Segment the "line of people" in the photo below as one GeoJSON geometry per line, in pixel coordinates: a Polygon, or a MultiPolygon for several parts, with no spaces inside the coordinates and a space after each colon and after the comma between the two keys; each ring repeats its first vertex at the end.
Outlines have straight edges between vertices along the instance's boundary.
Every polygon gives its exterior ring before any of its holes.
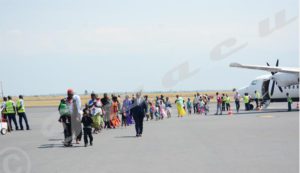
{"type": "Polygon", "coordinates": [[[11,96],[5,97],[3,97],[3,101],[1,105],[1,109],[2,121],[7,122],[8,122],[8,132],[10,132],[14,130],[12,126],[12,122],[14,124],[15,128],[15,130],[25,130],[24,126],[23,125],[23,119],[25,122],[26,130],[30,130],[30,128],[26,114],[25,109],[25,103],[22,95],[19,95],[19,96],[16,103],[13,101],[11,96]],[[18,114],[19,121],[17,122],[16,114],[17,116],[18,114]]]}
{"type": "MultiPolygon", "coordinates": [[[[126,127],[135,124],[136,132],[136,137],[141,137],[143,132],[143,122],[145,118],[148,121],[153,119],[160,120],[171,117],[171,109],[172,105],[169,98],[164,99],[164,96],[159,97],[153,102],[150,101],[147,96],[142,97],[140,93],[137,94],[131,98],[127,95],[122,102],[120,96],[111,95],[111,98],[106,94],[100,99],[96,94],[92,93],[91,98],[85,106],[81,113],[81,101],[79,96],[74,94],[74,90],[70,89],[67,92],[68,96],[61,100],[58,110],[60,114],[59,122],[63,124],[64,134],[65,139],[64,142],[64,146],[71,147],[73,134],[75,134],[76,144],[80,143],[82,136],[82,129],[83,133],[85,146],[90,142],[90,145],[93,145],[93,134],[98,134],[104,129],[113,129],[121,127],[126,127]],[[121,120],[119,117],[121,114],[121,120]]],[[[180,112],[183,106],[179,106],[179,115],[182,116],[186,113],[180,112]]],[[[181,104],[180,98],[178,98],[176,102],[181,104]]]]}

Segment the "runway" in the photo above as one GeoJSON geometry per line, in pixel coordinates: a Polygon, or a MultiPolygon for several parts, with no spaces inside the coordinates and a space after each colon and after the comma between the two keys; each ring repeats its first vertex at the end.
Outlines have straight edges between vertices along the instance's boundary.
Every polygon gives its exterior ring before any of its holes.
{"type": "Polygon", "coordinates": [[[112,173],[155,173],[159,172],[166,173],[242,173],[299,173],[299,111],[286,112],[287,104],[275,103],[270,106],[269,110],[260,112],[241,112],[241,114],[214,116],[215,104],[210,105],[211,111],[209,116],[192,115],[177,119],[175,109],[172,118],[161,121],[152,121],[144,123],[144,135],[141,139],[135,137],[134,127],[105,130],[100,134],[94,136],[94,146],[85,148],[82,143],[71,148],[64,148],[61,141],[63,140],[62,125],[57,122],[59,116],[56,107],[28,108],[27,112],[32,131],[18,131],[0,137],[0,173],[12,173],[17,171],[35,173],[70,173],[89,172],[112,173]]]}

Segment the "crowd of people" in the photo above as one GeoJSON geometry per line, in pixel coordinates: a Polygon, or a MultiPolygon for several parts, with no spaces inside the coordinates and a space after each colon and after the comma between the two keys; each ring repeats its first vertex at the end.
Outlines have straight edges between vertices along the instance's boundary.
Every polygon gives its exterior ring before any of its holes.
{"type": "MultiPolygon", "coordinates": [[[[60,114],[59,122],[63,123],[64,135],[65,139],[63,144],[67,147],[72,146],[72,136],[75,134],[76,144],[79,144],[83,134],[85,146],[93,145],[93,135],[100,133],[104,129],[112,129],[134,125],[136,130],[136,137],[141,137],[143,132],[143,122],[146,121],[167,119],[172,117],[172,104],[169,98],[162,95],[157,97],[153,100],[149,100],[148,96],[146,95],[142,97],[140,93],[130,96],[126,95],[123,101],[121,97],[113,94],[109,96],[105,93],[101,99],[97,94],[92,93],[90,99],[81,111],[81,101],[79,96],[74,94],[73,90],[69,89],[67,92],[68,96],[61,100],[58,110],[60,114]]],[[[187,102],[181,97],[178,94],[174,103],[176,105],[178,117],[184,117],[187,113],[192,114],[192,108],[194,108],[194,113],[203,114],[207,114],[208,110],[208,105],[210,98],[206,95],[202,96],[199,94],[195,95],[193,106],[190,97],[187,102]]]]}
{"type": "MultiPolygon", "coordinates": [[[[123,100],[120,95],[113,95],[104,94],[102,98],[93,92],[89,101],[82,107],[80,96],[74,94],[74,90],[70,89],[67,92],[67,97],[61,100],[58,109],[60,116],[58,121],[61,123],[64,130],[64,146],[68,147],[72,146],[73,135],[75,134],[76,144],[80,144],[83,135],[84,137],[84,143],[87,148],[88,144],[93,145],[93,134],[98,134],[104,129],[113,129],[135,125],[136,137],[141,137],[143,133],[143,122],[146,121],[167,119],[172,117],[172,106],[176,105],[177,115],[180,118],[190,114],[200,115],[208,115],[210,108],[210,102],[213,97],[206,94],[202,95],[199,93],[195,94],[193,98],[187,98],[187,100],[177,94],[175,101],[171,102],[169,97],[157,96],[152,100],[149,99],[147,95],[143,96],[139,92],[132,96],[126,95],[123,100]]],[[[1,106],[2,120],[7,121],[8,123],[8,131],[13,131],[12,122],[14,125],[16,130],[24,130],[23,124],[23,120],[25,121],[26,129],[30,130],[29,125],[25,111],[25,103],[22,95],[20,95],[16,103],[12,101],[12,97],[8,96],[3,98],[3,102],[1,106]],[[19,118],[19,124],[17,123],[16,114],[19,118]]],[[[260,102],[261,98],[259,91],[255,91],[255,97],[251,98],[247,92],[243,97],[236,91],[233,97],[237,114],[240,110],[242,99],[245,105],[245,112],[254,109],[254,107],[251,103],[252,99],[256,104],[256,109],[261,109],[262,103],[260,102]]],[[[217,107],[215,115],[222,115],[224,111],[230,112],[232,111],[231,102],[232,102],[231,97],[227,94],[219,94],[217,91],[216,96],[216,103],[217,107]]],[[[289,112],[291,109],[292,100],[287,93],[289,108],[289,112]]]]}

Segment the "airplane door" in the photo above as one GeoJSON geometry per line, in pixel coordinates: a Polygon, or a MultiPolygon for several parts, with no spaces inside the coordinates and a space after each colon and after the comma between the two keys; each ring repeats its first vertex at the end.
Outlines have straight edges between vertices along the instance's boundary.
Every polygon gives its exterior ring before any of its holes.
{"type": "Polygon", "coordinates": [[[267,80],[263,82],[262,87],[262,94],[263,100],[270,100],[269,89],[270,80],[267,80]]]}

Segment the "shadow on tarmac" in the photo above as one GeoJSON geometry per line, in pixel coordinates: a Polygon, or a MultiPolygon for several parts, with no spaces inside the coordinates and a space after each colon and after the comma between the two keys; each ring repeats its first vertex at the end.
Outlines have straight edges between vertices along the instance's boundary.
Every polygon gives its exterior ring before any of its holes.
{"type": "MultiPolygon", "coordinates": [[[[44,144],[36,148],[42,149],[57,148],[67,148],[62,145],[64,144],[44,144]]],[[[81,148],[85,146],[74,146],[74,145],[71,147],[68,148],[81,148]]]]}
{"type": "MultiPolygon", "coordinates": [[[[233,112],[233,114],[238,115],[244,115],[259,114],[274,113],[287,113],[290,111],[288,111],[285,109],[266,109],[268,110],[263,110],[259,111],[255,110],[256,111],[251,110],[253,111],[248,111],[238,112],[240,113],[233,112]]],[[[300,112],[299,111],[298,109],[297,109],[295,109],[290,112],[300,112]]]]}

